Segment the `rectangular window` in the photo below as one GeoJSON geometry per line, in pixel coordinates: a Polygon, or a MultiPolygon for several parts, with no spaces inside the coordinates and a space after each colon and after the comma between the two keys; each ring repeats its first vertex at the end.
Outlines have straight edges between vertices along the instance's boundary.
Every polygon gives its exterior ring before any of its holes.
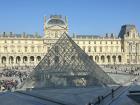
{"type": "Polygon", "coordinates": [[[13,46],[11,46],[11,52],[14,52],[15,47],[13,46]]]}
{"type": "Polygon", "coordinates": [[[4,52],[7,52],[7,47],[4,47],[4,52]]]}
{"type": "Polygon", "coordinates": [[[82,49],[85,51],[85,47],[84,45],[82,49]]]}
{"type": "Polygon", "coordinates": [[[116,48],[116,52],[118,52],[118,47],[119,49],[118,45],[116,48]]]}
{"type": "Polygon", "coordinates": [[[27,52],[27,47],[25,47],[25,52],[27,52]]]}
{"type": "Polygon", "coordinates": [[[40,46],[38,46],[38,52],[40,52],[40,46]]]}
{"type": "Polygon", "coordinates": [[[94,48],[94,52],[96,52],[96,45],[94,48]]]}
{"type": "Polygon", "coordinates": [[[88,48],[88,52],[91,52],[91,47],[89,46],[88,48]]]}
{"type": "Polygon", "coordinates": [[[90,40],[89,43],[90,44],[91,44],[90,40]]]}
{"type": "Polygon", "coordinates": [[[34,47],[31,47],[31,52],[34,52],[34,47]]]}
{"type": "Polygon", "coordinates": [[[108,46],[106,46],[105,49],[106,52],[108,52],[108,46]]]}
{"type": "Polygon", "coordinates": [[[22,47],[18,46],[18,52],[20,52],[20,48],[22,47]]]}
{"type": "Polygon", "coordinates": [[[100,52],[102,52],[102,47],[100,47],[100,52]]]}

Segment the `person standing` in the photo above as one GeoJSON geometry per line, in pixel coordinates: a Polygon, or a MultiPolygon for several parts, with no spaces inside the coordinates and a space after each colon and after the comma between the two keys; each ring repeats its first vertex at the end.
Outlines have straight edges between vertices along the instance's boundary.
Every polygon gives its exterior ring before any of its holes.
{"type": "Polygon", "coordinates": [[[114,98],[114,89],[112,89],[111,92],[112,98],[114,98]]]}

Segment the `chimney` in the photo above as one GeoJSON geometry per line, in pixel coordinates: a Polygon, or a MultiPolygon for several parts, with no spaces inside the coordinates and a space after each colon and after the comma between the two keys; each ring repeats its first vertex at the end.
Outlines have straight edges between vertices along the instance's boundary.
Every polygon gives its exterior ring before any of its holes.
{"type": "Polygon", "coordinates": [[[115,37],[114,36],[113,32],[112,34],[111,32],[111,38],[115,37]]]}
{"type": "Polygon", "coordinates": [[[12,32],[10,32],[10,35],[12,35],[12,32]]]}
{"type": "Polygon", "coordinates": [[[107,32],[105,37],[108,38],[108,34],[107,32]]]}
{"type": "Polygon", "coordinates": [[[4,31],[3,33],[4,37],[6,33],[4,31]]]}

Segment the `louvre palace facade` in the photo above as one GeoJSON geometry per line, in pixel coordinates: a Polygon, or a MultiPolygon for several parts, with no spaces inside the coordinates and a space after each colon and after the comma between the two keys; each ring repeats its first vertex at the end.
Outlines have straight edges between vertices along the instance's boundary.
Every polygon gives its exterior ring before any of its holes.
{"type": "MultiPolygon", "coordinates": [[[[10,32],[9,33],[5,32],[0,33],[0,68],[8,68],[29,67],[35,67],[44,56],[55,42],[59,39],[63,33],[65,33],[69,34],[68,31],[69,30],[67,17],[65,17],[58,15],[53,15],[49,17],[44,17],[44,34],[45,35],[41,36],[37,34],[33,35],[29,35],[25,33],[21,34],[17,34],[10,32]]],[[[123,25],[118,35],[110,34],[105,34],[104,36],[90,35],[78,35],[72,34],[72,38],[75,42],[78,45],[89,55],[90,59],[94,60],[97,64],[103,65],[107,65],[109,64],[113,65],[122,64],[140,64],[140,39],[139,34],[135,26],[136,25],[132,25],[128,24],[129,25],[123,25]]]]}

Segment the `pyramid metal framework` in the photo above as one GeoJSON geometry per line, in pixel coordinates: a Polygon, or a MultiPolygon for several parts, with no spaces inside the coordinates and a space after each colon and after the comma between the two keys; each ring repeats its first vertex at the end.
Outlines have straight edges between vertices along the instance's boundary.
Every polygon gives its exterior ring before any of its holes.
{"type": "Polygon", "coordinates": [[[111,77],[108,76],[94,61],[90,59],[88,55],[69,37],[65,32],[52,47],[40,62],[35,68],[34,70],[26,81],[24,85],[24,86],[28,87],[28,85],[32,85],[32,87],[49,87],[53,88],[58,87],[82,87],[93,86],[110,84],[114,84],[114,82],[111,77]]]}

